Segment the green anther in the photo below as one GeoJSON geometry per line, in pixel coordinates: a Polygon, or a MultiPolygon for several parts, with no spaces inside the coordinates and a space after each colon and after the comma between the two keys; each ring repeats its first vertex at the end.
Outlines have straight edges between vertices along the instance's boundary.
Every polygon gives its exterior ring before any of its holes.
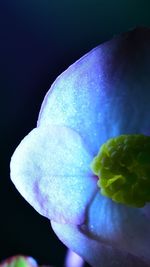
{"type": "Polygon", "coordinates": [[[139,208],[144,206],[148,202],[150,202],[150,136],[145,136],[141,134],[135,134],[131,135],[121,135],[117,137],[109,139],[106,143],[102,145],[99,151],[97,156],[93,160],[91,166],[92,170],[99,178],[98,185],[100,188],[102,195],[106,196],[119,203],[125,204],[130,206],[139,208]]]}

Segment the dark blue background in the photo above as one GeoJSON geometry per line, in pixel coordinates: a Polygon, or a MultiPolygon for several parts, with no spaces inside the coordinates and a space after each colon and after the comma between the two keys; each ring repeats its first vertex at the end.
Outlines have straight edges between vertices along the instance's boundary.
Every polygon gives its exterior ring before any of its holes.
{"type": "Polygon", "coordinates": [[[117,34],[139,25],[150,26],[150,7],[149,0],[111,0],[78,0],[74,1],[64,0],[9,0],[0,1],[0,127],[0,217],[0,260],[12,255],[20,253],[31,255],[35,258],[42,264],[54,264],[60,267],[63,261],[66,249],[51,230],[48,220],[39,215],[25,201],[16,190],[9,178],[9,164],[10,158],[14,150],[23,137],[35,126],[41,103],[46,92],[56,77],[72,63],[84,54],[99,44],[117,34]]]}

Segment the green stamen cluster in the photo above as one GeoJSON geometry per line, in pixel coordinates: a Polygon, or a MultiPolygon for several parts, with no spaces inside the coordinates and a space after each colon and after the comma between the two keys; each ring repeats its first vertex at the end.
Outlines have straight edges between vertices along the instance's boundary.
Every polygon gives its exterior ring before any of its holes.
{"type": "Polygon", "coordinates": [[[99,178],[98,185],[100,188],[102,195],[112,198],[115,202],[122,203],[134,207],[142,207],[147,203],[145,202],[150,202],[150,137],[142,135],[135,134],[133,135],[121,135],[115,138],[109,139],[106,143],[102,145],[99,151],[97,156],[93,160],[91,166],[93,171],[99,178]]]}

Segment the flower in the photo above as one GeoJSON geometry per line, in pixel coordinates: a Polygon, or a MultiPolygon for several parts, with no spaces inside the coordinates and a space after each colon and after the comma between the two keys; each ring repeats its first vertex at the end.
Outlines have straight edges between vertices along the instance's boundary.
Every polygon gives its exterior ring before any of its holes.
{"type": "Polygon", "coordinates": [[[23,140],[15,151],[11,161],[11,178],[21,194],[38,212],[51,220],[52,227],[62,242],[81,256],[94,267],[142,267],[150,266],[150,256],[149,252],[150,242],[150,205],[148,204],[142,208],[129,207],[123,204],[119,204],[100,194],[97,184],[98,177],[92,173],[90,166],[91,162],[98,152],[101,145],[111,138],[125,134],[150,134],[150,110],[149,106],[150,98],[150,29],[137,28],[97,47],[76,62],[57,78],[45,97],[40,112],[37,125],[23,140]]]}
{"type": "Polygon", "coordinates": [[[38,265],[34,258],[33,258],[29,256],[19,255],[15,255],[17,256],[13,256],[6,259],[0,263],[0,266],[3,267],[38,267],[38,265]]]}
{"type": "Polygon", "coordinates": [[[0,267],[53,267],[49,265],[38,265],[37,261],[32,257],[31,256],[19,255],[14,255],[16,256],[12,256],[4,260],[0,263],[0,267]]]}

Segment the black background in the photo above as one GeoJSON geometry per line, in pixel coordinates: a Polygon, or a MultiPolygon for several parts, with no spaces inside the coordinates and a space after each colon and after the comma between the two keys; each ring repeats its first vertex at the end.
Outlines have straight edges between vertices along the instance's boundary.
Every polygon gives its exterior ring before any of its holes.
{"type": "Polygon", "coordinates": [[[19,253],[33,256],[40,264],[52,264],[59,267],[63,265],[66,249],[64,245],[60,242],[51,229],[48,220],[38,214],[21,196],[16,190],[10,180],[9,173],[9,166],[10,158],[14,150],[21,140],[31,129],[35,127],[39,110],[44,96],[54,79],[72,63],[78,59],[87,52],[104,41],[109,39],[114,35],[128,30],[133,27],[140,25],[150,26],[150,1],[130,0],[116,0],[112,1],[106,0],[78,0],[74,1],[64,0],[57,1],[53,0],[18,0],[0,1],[0,260],[19,253]]]}

